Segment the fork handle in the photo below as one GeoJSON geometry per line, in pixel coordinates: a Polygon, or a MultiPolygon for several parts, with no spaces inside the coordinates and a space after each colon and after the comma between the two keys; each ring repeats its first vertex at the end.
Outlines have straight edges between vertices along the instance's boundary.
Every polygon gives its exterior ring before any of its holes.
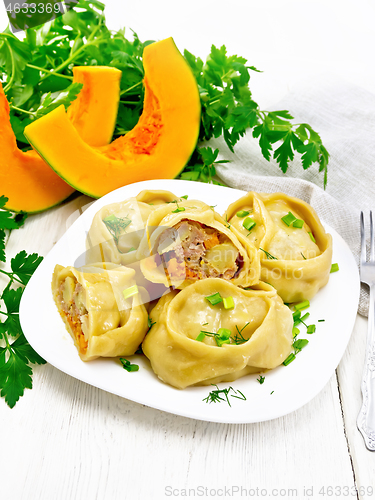
{"type": "Polygon", "coordinates": [[[363,437],[368,450],[375,451],[375,284],[370,287],[370,295],[368,321],[368,328],[365,359],[365,364],[361,387],[363,399],[362,406],[357,419],[357,426],[363,437]]]}

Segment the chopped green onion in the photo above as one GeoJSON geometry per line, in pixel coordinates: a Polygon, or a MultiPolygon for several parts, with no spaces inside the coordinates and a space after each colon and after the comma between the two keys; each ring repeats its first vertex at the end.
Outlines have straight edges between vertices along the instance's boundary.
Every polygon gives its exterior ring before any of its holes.
{"type": "Polygon", "coordinates": [[[217,333],[220,337],[226,340],[228,340],[230,338],[231,334],[231,330],[224,328],[219,328],[218,332],[217,333]]]}
{"type": "Polygon", "coordinates": [[[282,221],[289,227],[290,225],[294,223],[294,221],[299,220],[289,211],[287,215],[281,218],[282,221]]]}
{"type": "Polygon", "coordinates": [[[129,372],[134,372],[139,370],[139,366],[130,362],[130,361],[124,358],[120,358],[120,360],[122,364],[124,369],[129,372]]]}
{"type": "Polygon", "coordinates": [[[123,295],[125,299],[126,299],[139,293],[139,291],[137,285],[134,285],[123,291],[123,295]]]}
{"type": "Polygon", "coordinates": [[[293,221],[293,227],[300,228],[302,228],[304,223],[305,222],[301,219],[295,219],[297,220],[293,221]]]}
{"type": "Polygon", "coordinates": [[[297,339],[293,344],[294,349],[299,352],[300,351],[310,342],[306,339],[297,339]]]}
{"type": "Polygon", "coordinates": [[[206,335],[205,334],[203,331],[201,331],[195,340],[198,341],[203,341],[206,335]]]}
{"type": "Polygon", "coordinates": [[[310,232],[308,233],[311,239],[315,244],[316,242],[316,241],[312,233],[313,232],[310,232]]]}
{"type": "Polygon", "coordinates": [[[294,353],[292,353],[284,360],[283,364],[286,366],[290,364],[293,360],[295,360],[296,357],[294,353]]]}
{"type": "Polygon", "coordinates": [[[300,318],[300,321],[303,322],[307,320],[307,319],[310,315],[310,313],[306,313],[303,317],[300,318]]]}
{"type": "Polygon", "coordinates": [[[301,312],[300,310],[296,310],[293,314],[293,320],[295,321],[299,320],[301,316],[301,312]]]}
{"type": "Polygon", "coordinates": [[[243,227],[249,231],[256,225],[256,222],[250,217],[246,217],[246,218],[243,222],[243,227]]]}
{"type": "Polygon", "coordinates": [[[316,328],[315,324],[311,324],[313,325],[309,325],[307,328],[307,334],[310,334],[315,333],[316,329],[316,328]]]}
{"type": "Polygon", "coordinates": [[[236,217],[242,218],[246,217],[250,212],[246,210],[240,210],[242,211],[238,211],[236,215],[238,216],[236,217]]]}
{"type": "Polygon", "coordinates": [[[294,306],[296,310],[300,310],[305,309],[309,307],[310,307],[310,302],[307,300],[304,301],[299,303],[294,306]]]}
{"type": "Polygon", "coordinates": [[[217,344],[219,347],[223,345],[223,344],[227,344],[230,343],[231,330],[224,328],[219,328],[219,329],[216,336],[215,337],[217,344]]]}
{"type": "Polygon", "coordinates": [[[207,297],[204,297],[212,304],[210,305],[215,305],[219,304],[223,300],[219,292],[215,292],[217,293],[211,295],[207,297]]]}
{"type": "Polygon", "coordinates": [[[227,297],[223,298],[223,304],[225,309],[233,309],[234,307],[234,301],[232,296],[227,297]]]}
{"type": "Polygon", "coordinates": [[[113,214],[112,214],[108,216],[103,219],[103,222],[108,222],[116,220],[118,218],[113,214]]]}
{"type": "Polygon", "coordinates": [[[293,327],[292,334],[293,334],[293,338],[295,338],[300,332],[300,331],[297,327],[293,327]]]}
{"type": "Polygon", "coordinates": [[[126,252],[129,253],[136,250],[134,247],[132,247],[126,252]]]}
{"type": "Polygon", "coordinates": [[[325,319],[319,319],[318,322],[325,322],[325,319]]]}
{"type": "Polygon", "coordinates": [[[184,196],[179,197],[182,199],[188,200],[186,199],[188,199],[188,195],[184,195],[184,196]]]}
{"type": "Polygon", "coordinates": [[[339,271],[339,267],[338,263],[333,263],[335,264],[332,264],[331,268],[330,273],[333,273],[339,271]]]}
{"type": "Polygon", "coordinates": [[[186,210],[185,207],[177,207],[176,210],[173,210],[172,213],[177,213],[182,212],[186,210]]]}

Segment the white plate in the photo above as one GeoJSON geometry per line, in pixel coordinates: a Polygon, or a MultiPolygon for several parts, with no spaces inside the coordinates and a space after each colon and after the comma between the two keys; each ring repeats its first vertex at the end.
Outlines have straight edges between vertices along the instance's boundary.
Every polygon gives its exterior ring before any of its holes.
{"type": "Polygon", "coordinates": [[[340,271],[332,274],[328,283],[311,301],[309,324],[316,324],[316,333],[307,336],[310,342],[287,367],[281,366],[265,374],[265,382],[261,385],[257,380],[258,375],[250,375],[229,384],[219,384],[220,388],[232,386],[245,394],[246,401],[230,398],[231,407],[225,402],[207,404],[203,400],[214,387],[196,387],[178,390],[163,383],[154,375],[147,360],[142,356],[131,357],[131,361],[140,365],[139,372],[126,372],[118,361],[113,359],[100,359],[86,363],[80,360],[75,347],[58,313],[51,294],[51,277],[56,263],[65,266],[74,264],[79,256],[85,252],[85,238],[94,215],[102,206],[137,195],[142,189],[164,189],[172,191],[178,196],[189,195],[189,199],[200,199],[211,205],[216,205],[216,211],[223,213],[228,205],[243,195],[243,191],[218,186],[179,180],[156,180],[137,183],[123,187],[94,202],[71,226],[43,261],[32,277],[23,294],[20,309],[20,317],[22,328],[30,344],[45,360],[60,370],[91,385],[136,402],[171,413],[201,420],[229,423],[246,423],[270,420],[294,411],[308,402],[323,389],[337,366],[346,348],[354,325],[359,297],[359,278],[357,266],[350,250],[342,238],[332,229],[325,225],[333,238],[333,262],[339,262],[340,271]]]}

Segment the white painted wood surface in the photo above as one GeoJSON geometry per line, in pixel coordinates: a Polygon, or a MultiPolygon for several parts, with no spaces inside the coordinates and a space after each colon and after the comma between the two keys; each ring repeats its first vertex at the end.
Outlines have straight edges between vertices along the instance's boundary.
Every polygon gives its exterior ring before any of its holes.
{"type": "MultiPolygon", "coordinates": [[[[27,391],[12,411],[0,400],[1,441],[0,450],[0,500],[83,500],[158,499],[182,497],[223,498],[348,498],[367,499],[375,497],[375,454],[367,451],[355,423],[361,402],[360,381],[362,372],[367,320],[358,316],[348,348],[336,371],[320,394],[302,408],[282,418],[258,424],[234,425],[206,423],[176,416],[136,404],[73,379],[49,365],[34,368],[33,389],[27,391]]],[[[371,1],[359,0],[354,4],[348,0],[310,1],[284,0],[216,2],[191,0],[185,3],[170,0],[130,2],[108,0],[107,5],[108,24],[115,29],[124,26],[134,29],[143,40],[174,36],[178,46],[203,57],[207,54],[211,43],[227,45],[229,52],[247,56],[250,63],[265,70],[261,78],[254,78],[253,95],[262,104],[279,100],[299,79],[308,77],[315,72],[329,70],[371,90],[375,89],[375,75],[372,62],[375,37],[373,26],[375,9],[371,1]]],[[[29,217],[24,227],[12,233],[6,248],[8,261],[21,249],[46,255],[65,231],[67,218],[90,199],[78,197],[68,203],[42,214],[29,217]]],[[[5,26],[5,17],[0,5],[0,30],[5,26]]]]}

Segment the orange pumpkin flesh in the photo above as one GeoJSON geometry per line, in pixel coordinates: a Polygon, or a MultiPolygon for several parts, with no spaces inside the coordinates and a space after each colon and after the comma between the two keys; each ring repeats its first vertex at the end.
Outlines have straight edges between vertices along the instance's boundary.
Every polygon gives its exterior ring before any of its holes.
{"type": "Polygon", "coordinates": [[[81,139],[69,120],[62,106],[26,127],[25,134],[31,144],[53,169],[67,182],[80,191],[94,197],[99,197],[121,186],[139,181],[160,178],[173,178],[183,169],[195,148],[199,132],[201,104],[196,81],[187,63],[174,44],[173,39],[171,38],[146,46],[143,54],[145,95],[143,112],[138,123],[133,130],[106,146],[99,148],[92,148],[81,139]]]}
{"type": "Polygon", "coordinates": [[[115,68],[98,66],[75,66],[73,70],[74,81],[83,84],[83,86],[76,100],[72,102],[67,111],[67,115],[72,124],[76,129],[83,140],[91,146],[103,146],[109,144],[112,138],[116,123],[120,96],[120,89],[121,71],[115,68]]]}
{"type": "MultiPolygon", "coordinates": [[[[10,108],[0,81],[0,194],[10,198],[4,208],[17,212],[23,211],[30,213],[41,212],[60,203],[73,193],[75,189],[63,181],[34,150],[24,152],[19,149],[9,119],[10,108]]],[[[95,143],[100,135],[102,145],[106,136],[108,144],[112,136],[116,120],[119,99],[121,71],[113,68],[102,68],[92,76],[92,70],[88,67],[79,69],[79,78],[82,79],[84,95],[70,112],[74,124],[89,143],[95,143]],[[107,81],[112,87],[112,93],[105,98],[107,105],[111,111],[109,115],[103,115],[95,103],[101,98],[103,81],[107,81]],[[95,131],[92,127],[91,122],[95,122],[95,131]],[[84,79],[84,74],[88,74],[89,78],[84,79]],[[89,126],[85,127],[88,120],[90,122],[89,126]],[[117,78],[117,84],[114,83],[117,78]]]]}

